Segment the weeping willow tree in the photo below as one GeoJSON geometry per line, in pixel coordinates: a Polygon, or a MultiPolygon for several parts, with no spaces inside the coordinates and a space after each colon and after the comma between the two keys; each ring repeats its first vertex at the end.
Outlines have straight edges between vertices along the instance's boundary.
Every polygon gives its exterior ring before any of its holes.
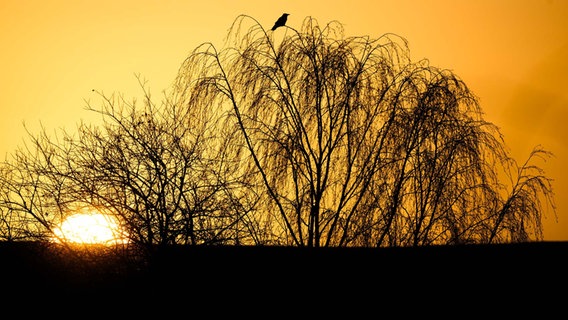
{"type": "Polygon", "coordinates": [[[537,158],[551,156],[548,151],[536,147],[521,167],[509,155],[502,136],[496,126],[484,120],[478,100],[461,79],[451,71],[430,66],[428,60],[412,61],[405,39],[394,34],[385,34],[375,39],[365,36],[345,37],[341,23],[333,21],[321,27],[314,18],[307,17],[299,30],[287,26],[270,32],[251,16],[241,15],[235,20],[228,33],[227,46],[220,50],[208,43],[198,46],[182,64],[176,83],[176,92],[183,92],[183,101],[192,107],[216,108],[223,117],[217,130],[231,139],[239,165],[253,176],[248,191],[262,196],[254,211],[256,222],[269,232],[272,243],[301,246],[413,246],[437,244],[517,242],[542,239],[542,214],[546,208],[554,207],[552,184],[540,167],[531,164],[537,158]],[[503,183],[505,177],[511,178],[511,183],[503,183]]]}

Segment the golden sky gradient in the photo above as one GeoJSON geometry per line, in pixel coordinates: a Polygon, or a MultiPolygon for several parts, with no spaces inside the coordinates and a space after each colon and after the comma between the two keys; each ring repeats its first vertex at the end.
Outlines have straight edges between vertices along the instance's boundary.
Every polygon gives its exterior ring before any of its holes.
{"type": "Polygon", "coordinates": [[[524,162],[532,148],[539,144],[555,154],[554,158],[539,164],[554,181],[558,220],[549,212],[544,221],[545,241],[568,241],[568,168],[568,68],[568,0],[437,0],[341,1],[329,0],[307,1],[188,1],[132,1],[84,0],[64,1],[0,0],[0,152],[3,157],[21,144],[27,135],[23,123],[34,133],[41,122],[50,132],[62,127],[71,131],[80,120],[93,121],[92,114],[84,110],[86,100],[97,101],[93,89],[109,94],[113,92],[122,93],[127,97],[142,97],[135,75],[139,74],[147,80],[151,91],[156,98],[169,87],[185,57],[202,42],[211,42],[220,48],[229,27],[238,15],[246,14],[256,18],[267,30],[283,12],[290,13],[287,24],[298,29],[305,17],[310,16],[324,24],[335,19],[344,25],[346,37],[367,35],[375,39],[385,33],[395,33],[408,39],[412,60],[427,58],[433,66],[450,69],[464,80],[479,98],[487,120],[499,126],[514,158],[519,162],[524,162]]]}

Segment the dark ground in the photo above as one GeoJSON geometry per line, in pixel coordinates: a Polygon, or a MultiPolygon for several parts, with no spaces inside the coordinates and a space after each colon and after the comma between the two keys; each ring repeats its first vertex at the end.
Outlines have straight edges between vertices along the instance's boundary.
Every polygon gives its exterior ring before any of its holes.
{"type": "MultiPolygon", "coordinates": [[[[470,319],[474,312],[493,319],[495,311],[508,318],[522,310],[523,317],[538,311],[539,318],[551,311],[566,313],[564,306],[568,304],[568,242],[544,242],[498,245],[443,246],[410,248],[317,248],[277,247],[172,247],[143,262],[121,250],[100,251],[93,248],[78,250],[72,254],[58,246],[24,242],[20,243],[0,243],[0,265],[2,300],[9,308],[11,299],[16,303],[31,302],[30,307],[46,301],[76,305],[93,304],[93,299],[106,301],[102,306],[123,306],[134,303],[128,311],[175,310],[187,308],[202,314],[217,314],[239,305],[238,312],[246,315],[251,310],[263,310],[269,319],[295,314],[294,310],[306,310],[323,317],[327,312],[332,316],[347,312],[357,318],[353,312],[362,311],[383,314],[386,310],[447,316],[470,319]]],[[[105,308],[95,308],[88,312],[102,312],[105,308]]]]}

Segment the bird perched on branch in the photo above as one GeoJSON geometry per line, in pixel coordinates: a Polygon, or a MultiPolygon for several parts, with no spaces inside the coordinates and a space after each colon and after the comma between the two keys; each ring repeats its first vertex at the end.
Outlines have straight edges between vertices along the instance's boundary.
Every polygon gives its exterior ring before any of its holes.
{"type": "Polygon", "coordinates": [[[284,26],[287,20],[288,15],[290,15],[287,13],[282,14],[275,23],[271,30],[273,31],[279,27],[284,26]]]}

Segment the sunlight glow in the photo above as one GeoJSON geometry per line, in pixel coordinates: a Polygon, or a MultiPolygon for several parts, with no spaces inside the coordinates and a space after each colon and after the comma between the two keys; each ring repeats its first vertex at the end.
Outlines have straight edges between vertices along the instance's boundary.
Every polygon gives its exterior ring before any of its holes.
{"type": "Polygon", "coordinates": [[[68,217],[58,228],[54,231],[57,237],[62,241],[81,244],[114,244],[127,242],[121,235],[120,229],[117,222],[111,216],[97,213],[79,213],[68,217]]]}

